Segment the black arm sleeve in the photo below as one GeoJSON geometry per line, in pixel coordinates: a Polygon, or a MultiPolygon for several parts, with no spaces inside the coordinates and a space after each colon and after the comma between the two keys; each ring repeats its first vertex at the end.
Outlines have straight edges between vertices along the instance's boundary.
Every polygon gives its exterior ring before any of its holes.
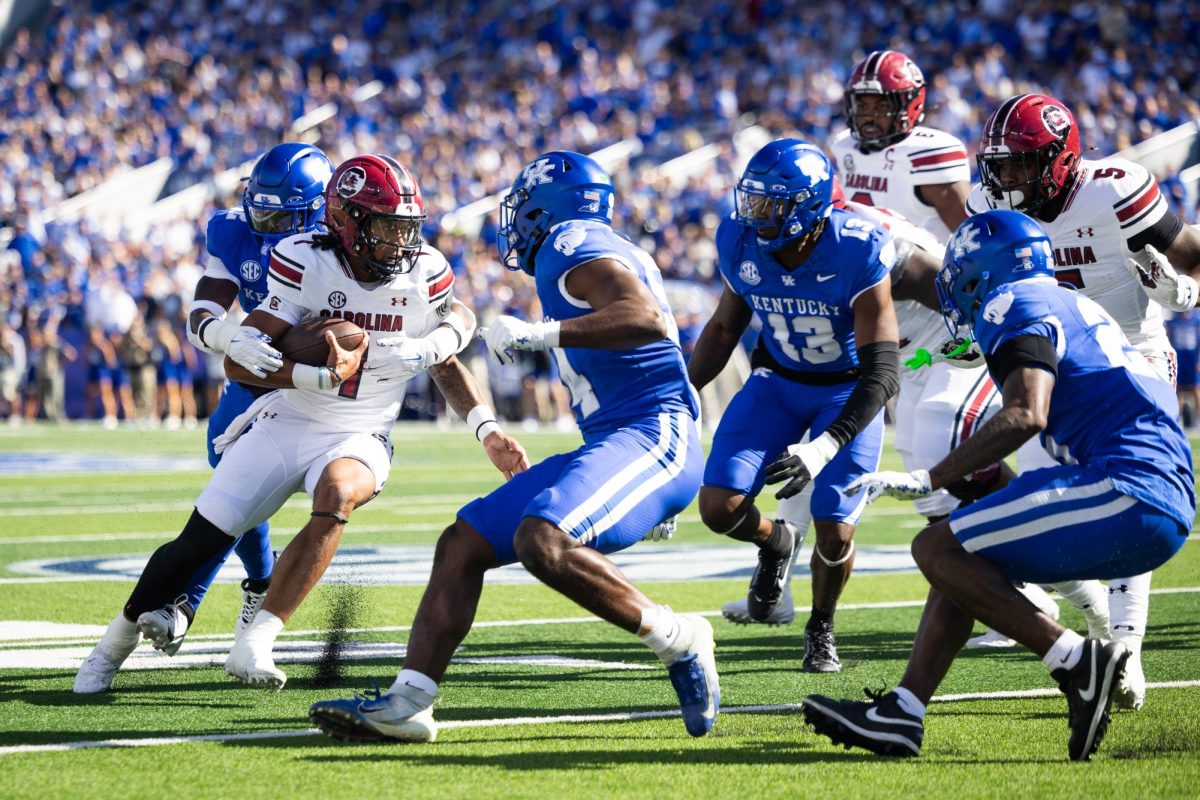
{"type": "Polygon", "coordinates": [[[862,428],[874,418],[889,398],[895,394],[899,387],[899,349],[896,342],[882,341],[865,345],[858,349],[859,368],[860,374],[857,384],[847,399],[839,414],[826,430],[841,448],[850,442],[862,428]]]}
{"type": "Polygon", "coordinates": [[[1143,250],[1147,244],[1151,244],[1161,253],[1167,250],[1183,230],[1183,221],[1173,213],[1168,211],[1153,225],[1127,241],[1127,245],[1130,251],[1135,253],[1143,250]]]}
{"type": "Polygon", "coordinates": [[[1033,366],[1047,370],[1057,378],[1057,368],[1058,358],[1053,342],[1047,337],[1031,334],[1013,337],[1002,344],[990,355],[985,358],[990,372],[996,385],[1001,388],[1012,371],[1021,366],[1033,366]]]}

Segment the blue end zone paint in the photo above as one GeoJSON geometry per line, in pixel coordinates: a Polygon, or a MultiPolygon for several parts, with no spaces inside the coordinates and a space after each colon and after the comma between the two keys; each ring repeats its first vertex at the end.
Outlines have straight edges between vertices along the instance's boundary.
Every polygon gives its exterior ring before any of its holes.
{"type": "MultiPolygon", "coordinates": [[[[643,544],[609,556],[633,583],[667,582],[734,578],[748,580],[755,566],[755,551],[751,547],[659,545],[643,544]]],[[[426,585],[430,574],[434,549],[430,546],[395,546],[391,547],[344,547],[340,549],[324,577],[324,581],[380,585],[426,585]]],[[[149,558],[148,554],[43,559],[10,564],[8,568],[16,574],[47,579],[59,578],[73,580],[89,576],[102,580],[135,581],[149,558]]],[[[858,547],[855,565],[855,574],[911,572],[917,570],[907,545],[858,547]]],[[[516,584],[536,582],[519,564],[489,572],[488,583],[516,584]]],[[[231,583],[245,578],[241,565],[227,563],[218,574],[217,581],[231,583]]],[[[807,565],[797,564],[793,575],[808,575],[807,565]]]]}
{"type": "Polygon", "coordinates": [[[131,454],[95,455],[72,455],[57,453],[0,453],[0,476],[16,476],[40,474],[102,473],[119,471],[140,473],[183,472],[208,472],[209,468],[207,460],[197,457],[172,457],[144,456],[131,454]]]}

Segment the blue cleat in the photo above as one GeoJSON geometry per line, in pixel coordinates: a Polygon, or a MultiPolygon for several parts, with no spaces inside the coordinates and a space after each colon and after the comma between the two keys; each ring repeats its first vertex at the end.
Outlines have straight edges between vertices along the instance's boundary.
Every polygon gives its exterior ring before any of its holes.
{"type": "Polygon", "coordinates": [[[683,655],[668,665],[668,675],[678,696],[685,727],[688,733],[695,737],[705,736],[712,728],[718,715],[720,700],[719,680],[714,657],[714,644],[712,626],[706,619],[697,615],[679,615],[680,624],[690,626],[692,639],[683,655]]]}
{"type": "Polygon", "coordinates": [[[437,735],[437,724],[433,717],[432,708],[435,696],[410,686],[381,695],[377,689],[365,695],[356,695],[354,699],[317,701],[309,709],[309,719],[323,732],[335,739],[356,742],[434,742],[437,735]]]}

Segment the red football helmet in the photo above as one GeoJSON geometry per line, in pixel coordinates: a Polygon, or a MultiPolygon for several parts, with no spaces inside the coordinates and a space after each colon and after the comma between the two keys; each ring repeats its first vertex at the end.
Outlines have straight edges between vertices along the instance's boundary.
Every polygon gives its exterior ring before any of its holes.
{"type": "Polygon", "coordinates": [[[1026,94],[1010,98],[995,111],[986,124],[977,155],[981,182],[995,205],[1033,214],[1073,183],[1081,164],[1081,147],[1077,123],[1071,111],[1060,100],[1041,94],[1026,94]]]}
{"type": "Polygon", "coordinates": [[[921,71],[907,55],[896,50],[874,51],[856,65],[847,83],[844,97],[847,122],[862,152],[870,152],[882,149],[903,139],[924,119],[926,81],[921,71]],[[864,131],[864,127],[879,127],[873,122],[860,126],[859,116],[868,117],[877,115],[860,107],[861,99],[870,96],[882,97],[889,101],[890,109],[878,113],[893,120],[889,130],[864,131]]]}
{"type": "Polygon", "coordinates": [[[326,223],[348,255],[379,281],[411,270],[422,245],[421,228],[426,218],[425,206],[416,180],[408,170],[393,159],[384,155],[368,154],[353,157],[342,163],[333,173],[326,188],[326,223]]]}

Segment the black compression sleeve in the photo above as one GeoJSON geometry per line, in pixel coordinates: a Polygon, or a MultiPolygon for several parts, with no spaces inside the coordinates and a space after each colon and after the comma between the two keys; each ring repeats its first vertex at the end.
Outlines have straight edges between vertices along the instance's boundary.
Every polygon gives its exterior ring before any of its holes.
{"type": "Polygon", "coordinates": [[[896,342],[882,341],[865,345],[858,349],[860,377],[838,416],[826,430],[840,447],[851,441],[861,429],[875,417],[886,402],[899,389],[899,349],[896,342]]]}
{"type": "Polygon", "coordinates": [[[1002,387],[1012,371],[1021,366],[1033,366],[1043,368],[1057,377],[1057,365],[1058,359],[1053,342],[1047,337],[1031,334],[1014,337],[1004,342],[990,355],[986,357],[989,370],[997,386],[1002,387]]]}

